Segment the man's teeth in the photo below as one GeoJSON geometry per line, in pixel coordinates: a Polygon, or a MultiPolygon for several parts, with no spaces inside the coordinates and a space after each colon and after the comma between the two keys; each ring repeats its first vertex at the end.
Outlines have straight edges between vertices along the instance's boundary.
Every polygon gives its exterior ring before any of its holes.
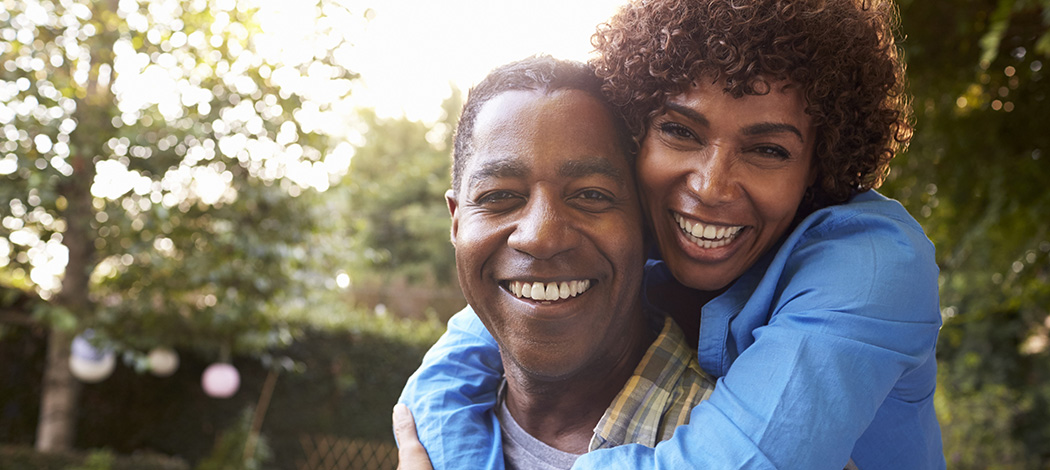
{"type": "Polygon", "coordinates": [[[591,280],[574,280],[574,281],[552,282],[547,283],[537,282],[510,281],[509,286],[510,291],[517,297],[522,298],[544,301],[553,301],[577,296],[587,290],[591,285],[591,280]]]}
{"type": "Polygon", "coordinates": [[[680,215],[674,214],[675,219],[678,223],[680,227],[690,238],[696,244],[704,248],[717,248],[729,244],[736,236],[743,227],[741,226],[721,226],[707,225],[698,222],[694,223],[684,218],[680,215]]]}

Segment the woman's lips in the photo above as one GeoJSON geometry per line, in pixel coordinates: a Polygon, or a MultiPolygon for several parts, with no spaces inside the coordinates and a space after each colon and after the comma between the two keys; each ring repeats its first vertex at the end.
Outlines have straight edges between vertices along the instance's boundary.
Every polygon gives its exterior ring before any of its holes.
{"type": "Polygon", "coordinates": [[[737,238],[744,226],[736,226],[707,224],[697,221],[692,221],[677,213],[673,213],[675,221],[677,222],[683,234],[692,242],[699,247],[707,249],[718,248],[725,246],[733,242],[737,238]]]}

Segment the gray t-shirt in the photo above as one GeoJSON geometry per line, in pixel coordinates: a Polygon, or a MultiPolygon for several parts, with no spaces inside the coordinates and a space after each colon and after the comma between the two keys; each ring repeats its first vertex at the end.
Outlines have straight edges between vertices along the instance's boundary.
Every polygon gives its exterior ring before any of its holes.
{"type": "Polygon", "coordinates": [[[530,435],[514,420],[506,406],[503,400],[498,408],[498,416],[501,429],[503,450],[506,470],[522,470],[526,469],[547,470],[569,470],[580,454],[575,454],[559,450],[548,445],[530,435]]]}
{"type": "MultiPolygon", "coordinates": [[[[507,408],[505,400],[501,399],[498,408],[498,417],[501,428],[503,450],[506,470],[570,470],[575,461],[581,454],[575,454],[562,451],[548,445],[528,434],[514,419],[507,408]]],[[[843,470],[860,470],[851,458],[843,470]]],[[[500,394],[501,398],[504,391],[501,386],[500,394]]]]}

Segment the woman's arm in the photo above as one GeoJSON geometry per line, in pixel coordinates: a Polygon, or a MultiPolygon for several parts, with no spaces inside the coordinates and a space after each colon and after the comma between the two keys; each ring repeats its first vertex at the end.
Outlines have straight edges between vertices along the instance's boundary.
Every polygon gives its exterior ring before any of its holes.
{"type": "Polygon", "coordinates": [[[469,306],[449,319],[448,329],[425,356],[420,367],[408,380],[399,401],[407,406],[416,419],[418,436],[426,449],[435,469],[470,467],[474,468],[503,469],[503,458],[498,422],[492,410],[496,401],[496,394],[503,371],[497,344],[469,306]]]}
{"type": "Polygon", "coordinates": [[[701,356],[705,355],[704,329],[729,329],[724,353],[735,358],[708,401],[695,407],[689,424],[653,449],[633,445],[598,451],[579,458],[574,469],[631,468],[774,468],[841,469],[852,455],[859,468],[944,469],[939,430],[931,402],[936,379],[934,348],[940,323],[937,293],[937,270],[931,246],[915,223],[863,212],[841,220],[826,220],[803,235],[790,237],[761,280],[754,283],[736,317],[704,317],[701,329],[701,356]],[[749,315],[756,318],[755,326],[740,332],[749,315]]]}

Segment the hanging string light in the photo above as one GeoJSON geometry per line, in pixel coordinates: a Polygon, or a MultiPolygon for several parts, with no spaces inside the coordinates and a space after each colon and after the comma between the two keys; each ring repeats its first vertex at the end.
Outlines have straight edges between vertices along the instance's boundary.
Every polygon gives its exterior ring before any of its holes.
{"type": "Polygon", "coordinates": [[[84,383],[98,383],[109,377],[115,368],[116,358],[112,350],[105,348],[97,348],[89,342],[94,336],[94,332],[88,329],[74,337],[71,347],[71,354],[69,360],[70,369],[73,376],[84,383]]]}
{"type": "Polygon", "coordinates": [[[153,375],[160,377],[169,377],[177,370],[180,362],[177,352],[170,348],[166,347],[155,347],[148,353],[147,358],[148,368],[153,375]]]}

